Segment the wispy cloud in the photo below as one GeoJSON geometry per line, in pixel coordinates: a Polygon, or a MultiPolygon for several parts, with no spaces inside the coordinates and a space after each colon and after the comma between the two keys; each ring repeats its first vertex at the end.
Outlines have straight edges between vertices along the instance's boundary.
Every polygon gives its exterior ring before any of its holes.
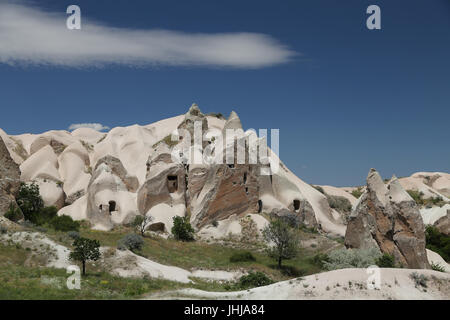
{"type": "Polygon", "coordinates": [[[0,62],[15,65],[33,64],[73,67],[102,66],[106,64],[115,64],[131,66],[165,65],[172,66],[204,66],[242,68],[260,68],[288,62],[297,54],[271,36],[257,33],[221,33],[217,34],[199,33],[191,33],[163,30],[144,30],[117,28],[104,25],[100,23],[82,18],[82,30],[67,30],[65,21],[68,16],[63,12],[46,12],[36,7],[22,4],[14,4],[0,0],[0,62]]]}
{"type": "Polygon", "coordinates": [[[109,130],[110,128],[99,123],[80,123],[78,124],[71,124],[68,129],[72,131],[80,128],[89,128],[93,129],[97,131],[109,130]]]}

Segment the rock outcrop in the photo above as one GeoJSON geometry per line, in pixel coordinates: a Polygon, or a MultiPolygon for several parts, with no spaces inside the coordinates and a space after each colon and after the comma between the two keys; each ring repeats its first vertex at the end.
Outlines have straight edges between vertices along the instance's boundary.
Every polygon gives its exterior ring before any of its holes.
{"type": "Polygon", "coordinates": [[[115,158],[110,155],[99,160],[95,166],[95,170],[88,185],[86,197],[87,202],[86,217],[96,229],[105,230],[110,230],[115,225],[126,223],[130,223],[138,213],[136,205],[136,196],[137,178],[128,174],[119,159],[115,158]]]}
{"type": "MultiPolygon", "coordinates": [[[[249,216],[261,226],[269,214],[282,210],[287,210],[296,215],[305,226],[317,228],[331,234],[344,236],[345,226],[336,217],[337,213],[331,209],[325,196],[297,177],[283,165],[274,151],[269,149],[265,140],[243,131],[239,116],[233,111],[226,121],[220,117],[203,114],[197,105],[193,104],[186,114],[142,126],[115,127],[105,134],[84,127],[70,132],[62,130],[42,133],[11,136],[0,130],[0,135],[3,139],[13,160],[20,165],[20,181],[37,183],[46,206],[55,205],[59,209],[58,214],[71,216],[74,220],[88,220],[95,229],[109,230],[117,225],[130,222],[137,214],[150,215],[153,219],[148,229],[170,232],[173,216],[189,216],[193,226],[198,229],[213,227],[218,224],[224,233],[226,224],[235,231],[234,225],[244,217],[249,216]],[[259,154],[257,163],[249,161],[250,150],[259,154]],[[216,156],[224,156],[222,163],[203,161],[216,156]],[[227,142],[227,130],[236,130],[237,135],[227,142]],[[238,148],[244,148],[245,158],[243,162],[237,155],[238,148]],[[185,129],[190,135],[190,139],[185,138],[180,129],[185,129]],[[194,135],[197,125],[203,135],[194,135]],[[233,151],[230,159],[226,159],[227,151],[233,151]],[[171,159],[174,154],[179,155],[179,159],[171,159]],[[194,144],[194,138],[201,139],[194,144]],[[177,128],[179,136],[175,139],[177,128]],[[201,161],[184,161],[197,159],[201,161]]],[[[221,231],[210,234],[222,235],[221,231]]]]}
{"type": "Polygon", "coordinates": [[[345,245],[349,248],[361,248],[378,247],[382,253],[387,253],[394,256],[396,262],[406,267],[420,269],[429,268],[425,246],[425,228],[418,208],[415,202],[403,188],[395,177],[386,185],[376,170],[371,169],[367,178],[367,187],[365,193],[361,196],[355,209],[349,217],[345,238],[345,245]]]}
{"type": "Polygon", "coordinates": [[[188,185],[189,193],[188,202],[191,214],[191,222],[195,227],[200,228],[214,221],[222,220],[234,215],[238,216],[247,213],[254,213],[258,212],[259,189],[258,178],[260,171],[260,166],[256,164],[249,164],[248,157],[248,140],[246,136],[241,136],[229,137],[229,144],[226,143],[227,137],[227,129],[242,129],[240,121],[236,113],[232,112],[223,129],[223,140],[214,145],[211,155],[216,157],[222,156],[222,164],[213,164],[209,166],[201,165],[190,166],[188,176],[188,185]],[[238,158],[238,149],[240,145],[244,151],[245,157],[242,162],[238,158]],[[235,148],[232,150],[227,150],[227,148],[235,148]]]}
{"type": "Polygon", "coordinates": [[[448,236],[450,236],[450,210],[447,210],[447,215],[440,218],[434,223],[434,225],[439,231],[440,232],[448,236]]]}
{"type": "Polygon", "coordinates": [[[8,210],[11,205],[18,207],[15,201],[15,197],[19,191],[20,185],[20,173],[19,166],[15,163],[11,157],[9,152],[2,138],[0,136],[0,215],[3,216],[8,210]]]}

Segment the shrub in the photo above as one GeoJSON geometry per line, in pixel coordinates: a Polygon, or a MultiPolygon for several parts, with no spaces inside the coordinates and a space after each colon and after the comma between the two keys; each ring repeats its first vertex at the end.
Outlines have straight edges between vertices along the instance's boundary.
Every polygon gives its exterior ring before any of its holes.
{"type": "Polygon", "coordinates": [[[450,262],[450,237],[442,233],[435,227],[430,225],[426,227],[426,247],[431,250],[439,254],[445,261],[450,262]]]}
{"type": "Polygon", "coordinates": [[[244,251],[240,252],[237,252],[233,254],[230,258],[230,262],[243,262],[256,261],[256,260],[252,253],[248,251],[244,251]]]}
{"type": "Polygon", "coordinates": [[[313,185],[314,188],[323,194],[325,194],[325,193],[324,189],[320,186],[313,185]]]}
{"type": "Polygon", "coordinates": [[[310,258],[311,263],[317,266],[322,269],[324,268],[324,263],[329,261],[328,255],[324,253],[319,253],[310,258]]]}
{"type": "Polygon", "coordinates": [[[378,267],[383,268],[396,268],[394,256],[386,253],[385,252],[382,256],[377,259],[376,259],[375,263],[378,267]]]}
{"type": "Polygon", "coordinates": [[[117,246],[119,250],[127,250],[127,249],[132,251],[141,250],[144,243],[143,238],[135,233],[131,233],[131,234],[126,235],[118,241],[118,246],[117,246]]]}
{"type": "Polygon", "coordinates": [[[347,198],[340,196],[335,196],[326,194],[327,200],[329,204],[332,209],[335,209],[340,212],[351,212],[352,208],[352,206],[350,202],[347,198]]]}
{"type": "Polygon", "coordinates": [[[12,203],[11,203],[8,210],[4,215],[4,217],[14,222],[18,222],[19,220],[23,218],[23,214],[22,214],[21,210],[12,203]]]}
{"type": "Polygon", "coordinates": [[[26,220],[36,223],[35,219],[37,215],[44,206],[44,202],[40,195],[39,190],[39,186],[34,183],[28,185],[22,182],[18,194],[16,198],[16,201],[20,208],[26,220]]]}
{"type": "Polygon", "coordinates": [[[426,288],[427,288],[427,283],[428,279],[424,274],[420,274],[420,275],[416,272],[414,272],[410,274],[410,278],[415,282],[415,287],[417,288],[420,286],[426,288]]]}
{"type": "Polygon", "coordinates": [[[211,224],[212,226],[217,228],[219,224],[217,220],[213,220],[211,224]]]}
{"type": "Polygon", "coordinates": [[[414,190],[407,190],[408,193],[418,205],[423,206],[427,206],[425,207],[430,208],[433,206],[441,206],[441,207],[446,203],[441,196],[426,198],[424,198],[424,193],[420,191],[421,192],[414,190]]]}
{"type": "Polygon", "coordinates": [[[376,260],[382,256],[378,248],[362,249],[343,249],[345,248],[333,251],[329,253],[327,261],[323,261],[324,268],[328,270],[332,270],[348,268],[366,268],[372,265],[376,265],[376,260]]]}
{"type": "Polygon", "coordinates": [[[50,220],[49,225],[54,229],[58,231],[65,231],[63,232],[72,231],[78,231],[80,227],[80,226],[79,222],[73,220],[70,216],[63,215],[61,216],[57,216],[50,220]]]}
{"type": "Polygon", "coordinates": [[[50,223],[56,216],[57,218],[57,211],[56,207],[52,206],[50,207],[45,207],[41,209],[40,210],[34,217],[34,223],[39,226],[42,225],[50,223]]]}
{"type": "Polygon", "coordinates": [[[275,217],[278,219],[282,221],[288,225],[293,228],[298,228],[302,225],[300,216],[294,213],[287,211],[283,211],[283,214],[279,216],[275,217]]]}
{"type": "Polygon", "coordinates": [[[239,280],[239,287],[242,289],[246,289],[256,287],[264,286],[272,284],[273,282],[268,276],[261,272],[254,272],[250,271],[247,275],[242,276],[239,280]]]}
{"type": "Polygon", "coordinates": [[[438,263],[431,263],[431,266],[432,270],[442,272],[446,272],[444,266],[443,266],[438,263]]]}
{"type": "Polygon", "coordinates": [[[80,237],[80,236],[79,232],[75,231],[71,231],[67,232],[67,235],[71,238],[75,240],[76,239],[80,237]]]}
{"type": "Polygon", "coordinates": [[[194,239],[194,230],[189,222],[187,217],[184,217],[176,216],[174,217],[173,218],[173,224],[174,224],[171,230],[172,234],[174,235],[175,239],[183,241],[193,241],[194,239]]]}
{"type": "Polygon", "coordinates": [[[360,186],[359,188],[353,190],[351,193],[355,198],[359,199],[363,193],[361,190],[360,186]]]}

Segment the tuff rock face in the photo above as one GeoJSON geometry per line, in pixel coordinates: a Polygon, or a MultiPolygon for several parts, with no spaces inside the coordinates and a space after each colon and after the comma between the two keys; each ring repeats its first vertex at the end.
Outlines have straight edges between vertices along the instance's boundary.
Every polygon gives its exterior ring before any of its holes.
{"type": "Polygon", "coordinates": [[[381,252],[393,255],[397,263],[409,268],[429,268],[425,246],[425,234],[423,221],[416,203],[403,188],[394,176],[386,186],[376,170],[372,168],[367,178],[367,189],[360,199],[355,209],[349,217],[345,238],[345,245],[349,248],[363,248],[378,247],[381,252]]]}
{"type": "Polygon", "coordinates": [[[227,137],[227,129],[242,129],[240,120],[236,113],[232,112],[222,131],[223,139],[222,144],[217,143],[214,150],[211,154],[223,156],[222,160],[223,164],[214,164],[210,166],[198,165],[191,168],[188,174],[188,203],[191,214],[191,221],[194,226],[200,228],[211,222],[226,219],[231,216],[258,212],[259,187],[258,180],[260,173],[260,166],[257,164],[249,164],[248,157],[248,139],[245,135],[239,136],[227,137]],[[238,160],[238,147],[245,151],[245,159],[238,160]]]}
{"type": "Polygon", "coordinates": [[[1,136],[5,138],[6,147],[16,163],[20,163],[20,180],[27,183],[38,182],[45,205],[55,205],[59,208],[58,215],[67,215],[76,220],[88,220],[94,229],[109,230],[117,225],[129,223],[138,215],[152,216],[152,222],[147,226],[149,230],[170,232],[174,216],[188,216],[195,229],[213,228],[209,234],[219,238],[237,230],[235,223],[244,217],[250,216],[259,226],[263,226],[268,215],[284,210],[295,214],[301,222],[309,227],[316,227],[332,234],[344,236],[345,227],[331,210],[325,196],[294,175],[267,146],[267,141],[243,132],[241,121],[236,113],[232,112],[227,120],[217,116],[203,114],[194,103],[186,114],[163,120],[144,126],[117,127],[104,134],[84,127],[73,131],[50,131],[39,135],[29,134],[10,136],[0,130],[1,136]],[[206,161],[200,163],[183,161],[189,156],[212,157],[223,157],[221,165],[206,161]],[[257,152],[266,162],[259,157],[257,164],[249,162],[249,151],[257,152]],[[202,136],[194,136],[196,122],[202,126],[202,136]],[[228,130],[239,130],[238,135],[227,141],[228,130]],[[237,156],[237,149],[244,149],[245,157],[244,161],[237,156]],[[192,136],[187,140],[180,129],[185,129],[192,136]],[[172,141],[173,135],[178,128],[178,141],[172,141]],[[230,159],[226,159],[227,151],[232,151],[230,159]],[[172,159],[173,154],[179,155],[179,159],[172,159]],[[215,228],[215,221],[219,222],[219,228],[215,228]],[[276,163],[280,163],[277,171],[276,163]]]}
{"type": "Polygon", "coordinates": [[[106,156],[98,161],[87,188],[87,199],[86,217],[91,223],[95,229],[106,230],[111,229],[114,225],[126,223],[130,223],[137,214],[136,205],[136,191],[138,184],[136,177],[128,175],[120,160],[111,156],[106,156]]]}
{"type": "Polygon", "coordinates": [[[20,173],[19,166],[15,163],[11,157],[9,152],[1,137],[0,138],[0,215],[3,216],[8,210],[11,204],[16,207],[15,197],[19,191],[20,185],[20,173]]]}
{"type": "Polygon", "coordinates": [[[440,218],[434,223],[434,225],[439,231],[440,232],[448,236],[450,236],[450,210],[447,210],[447,215],[440,218]]]}

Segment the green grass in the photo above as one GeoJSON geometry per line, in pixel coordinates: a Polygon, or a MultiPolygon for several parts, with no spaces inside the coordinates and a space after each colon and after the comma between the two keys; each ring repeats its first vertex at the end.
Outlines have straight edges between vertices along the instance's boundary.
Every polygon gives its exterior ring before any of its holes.
{"type": "Polygon", "coordinates": [[[21,299],[124,299],[138,298],[145,294],[156,292],[162,290],[171,290],[179,288],[183,286],[183,284],[161,279],[137,278],[123,278],[109,274],[105,272],[88,272],[87,276],[81,278],[81,290],[69,290],[66,286],[66,282],[68,275],[64,269],[60,269],[43,267],[28,267],[24,265],[30,253],[29,251],[13,246],[0,245],[0,300],[21,299]],[[44,281],[47,279],[51,279],[51,281],[44,281]]]}
{"type": "MultiPolygon", "coordinates": [[[[162,264],[180,267],[186,269],[202,268],[207,269],[234,270],[240,269],[260,271],[269,275],[276,281],[285,280],[297,275],[308,275],[323,271],[317,266],[311,260],[317,252],[317,248],[311,249],[300,248],[298,256],[294,259],[282,261],[286,268],[282,270],[277,269],[275,260],[271,259],[263,252],[259,252],[251,251],[256,261],[230,262],[230,258],[237,253],[241,253],[242,249],[232,247],[219,244],[209,244],[201,241],[185,242],[148,236],[144,238],[144,246],[137,254],[162,264]]],[[[82,228],[79,234],[83,237],[99,240],[102,246],[107,246],[116,247],[118,240],[131,231],[122,226],[120,229],[108,232],[98,231],[82,228]]],[[[300,231],[303,238],[307,238],[316,235],[300,231]]]]}
{"type": "MultiPolygon", "coordinates": [[[[44,267],[37,261],[30,261],[31,252],[23,249],[19,246],[8,246],[0,245],[0,299],[135,299],[153,293],[189,287],[209,291],[228,291],[235,287],[233,283],[201,280],[195,278],[193,284],[184,284],[161,279],[139,278],[123,278],[109,274],[98,263],[88,264],[86,276],[82,278],[81,290],[70,290],[66,288],[65,282],[68,276],[66,270],[44,267]],[[42,282],[43,278],[55,279],[52,283],[42,282]]],[[[276,261],[268,257],[260,247],[249,247],[244,249],[251,252],[256,261],[248,261],[230,262],[230,257],[242,252],[243,248],[233,247],[233,243],[217,244],[198,241],[186,242],[147,236],[144,240],[144,246],[137,254],[166,265],[176,266],[186,269],[210,269],[252,271],[258,271],[262,272],[275,281],[280,281],[316,273],[323,271],[322,267],[313,261],[314,255],[336,245],[334,241],[328,239],[326,245],[322,244],[314,248],[301,248],[298,255],[295,259],[283,261],[283,266],[281,270],[277,268],[276,261]]],[[[109,232],[90,230],[87,225],[82,224],[80,231],[81,237],[99,240],[102,246],[117,247],[118,240],[133,230],[124,226],[109,232]]],[[[73,241],[66,233],[50,229],[44,234],[56,242],[71,248],[73,241]]],[[[319,237],[319,234],[299,230],[301,240],[306,240],[319,237]]],[[[37,231],[32,228],[23,228],[29,231],[37,231]]]]}

